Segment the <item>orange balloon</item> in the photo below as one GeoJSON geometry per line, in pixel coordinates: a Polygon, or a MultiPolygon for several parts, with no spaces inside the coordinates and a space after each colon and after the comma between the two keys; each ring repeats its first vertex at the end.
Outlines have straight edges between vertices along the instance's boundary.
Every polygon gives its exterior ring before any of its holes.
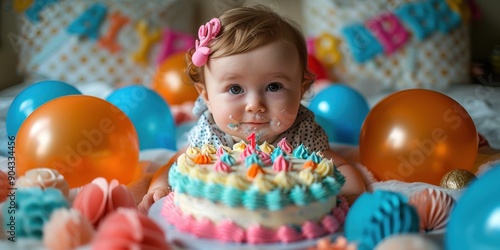
{"type": "Polygon", "coordinates": [[[120,183],[127,184],[133,179],[139,159],[139,145],[137,133],[130,119],[120,110],[108,101],[95,97],[83,95],[72,95],[54,99],[41,106],[28,116],[19,129],[16,141],[16,165],[17,173],[20,177],[27,171],[34,168],[46,167],[58,170],[65,178],[71,188],[82,186],[90,182],[97,177],[103,177],[110,181],[116,178],[120,183]]]}
{"type": "Polygon", "coordinates": [[[478,148],[478,139],[475,125],[469,114],[458,102],[443,94],[432,90],[415,89],[397,92],[381,100],[368,114],[362,126],[359,145],[361,161],[379,180],[389,180],[393,179],[408,182],[424,182],[439,185],[441,178],[449,171],[455,169],[464,169],[472,172],[478,148]]]}
{"type": "Polygon", "coordinates": [[[186,72],[187,64],[185,60],[185,53],[176,53],[165,60],[158,68],[153,78],[152,89],[159,93],[166,101],[170,105],[179,105],[188,102],[194,102],[198,96],[198,93],[196,89],[189,79],[186,72]]]}

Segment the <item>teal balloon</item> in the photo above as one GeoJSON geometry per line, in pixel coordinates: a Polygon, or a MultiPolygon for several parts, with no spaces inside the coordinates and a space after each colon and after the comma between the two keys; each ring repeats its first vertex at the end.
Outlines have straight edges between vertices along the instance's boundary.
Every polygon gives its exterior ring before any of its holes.
{"type": "Polygon", "coordinates": [[[321,126],[327,135],[328,137],[328,141],[330,142],[334,142],[338,141],[336,130],[333,125],[333,124],[328,121],[327,119],[322,117],[323,116],[316,115],[315,117],[315,121],[321,126]]]}
{"type": "Polygon", "coordinates": [[[500,197],[497,192],[500,190],[500,163],[496,165],[472,182],[457,201],[450,214],[445,235],[445,249],[450,250],[466,250],[471,249],[492,250],[496,250],[500,249],[500,197]]]}
{"type": "Polygon", "coordinates": [[[82,94],[77,88],[65,82],[52,80],[47,80],[45,81],[41,81],[28,86],[19,93],[14,99],[7,112],[6,123],[7,134],[10,136],[16,136],[20,126],[29,115],[36,109],[47,102],[59,97],[70,95],[75,95],[82,94]]]}
{"type": "Polygon", "coordinates": [[[172,150],[177,150],[176,141],[176,126],[169,106],[159,94],[149,88],[139,85],[132,85],[116,89],[105,99],[113,104],[125,113],[135,126],[139,140],[139,145],[141,150],[147,149],[164,148],[172,150]]]}
{"type": "Polygon", "coordinates": [[[370,109],[368,103],[362,94],[353,88],[343,84],[332,84],[319,92],[316,96],[313,97],[308,107],[319,119],[324,124],[319,124],[333,136],[329,136],[329,141],[354,145],[358,145],[362,125],[370,109]]]}

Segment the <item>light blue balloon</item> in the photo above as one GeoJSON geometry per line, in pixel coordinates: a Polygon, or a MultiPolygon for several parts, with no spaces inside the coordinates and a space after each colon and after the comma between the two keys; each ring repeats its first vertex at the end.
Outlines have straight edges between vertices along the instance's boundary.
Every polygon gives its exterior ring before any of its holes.
{"type": "Polygon", "coordinates": [[[451,212],[448,223],[445,236],[445,246],[447,250],[466,250],[471,249],[492,250],[496,250],[500,249],[500,196],[498,192],[500,189],[500,165],[497,164],[469,185],[458,200],[451,212]]]}
{"type": "Polygon", "coordinates": [[[165,100],[159,94],[152,90],[140,85],[132,85],[116,89],[105,99],[124,112],[134,125],[138,134],[140,149],[142,150],[146,149],[163,148],[177,150],[176,143],[176,128],[174,120],[169,107],[165,100]]]}
{"type": "Polygon", "coordinates": [[[6,120],[6,128],[9,136],[15,136],[24,120],[36,109],[47,102],[59,97],[70,95],[82,94],[77,88],[65,82],[52,80],[45,81],[41,81],[33,84],[27,87],[23,90],[15,97],[8,110],[6,120]]]}
{"type": "Polygon", "coordinates": [[[355,145],[359,144],[360,131],[363,123],[369,111],[369,105],[364,96],[354,89],[353,88],[343,84],[332,84],[319,92],[311,101],[308,107],[312,112],[326,123],[329,124],[320,124],[328,133],[336,135],[329,137],[329,142],[345,143],[348,144],[355,145]]]}
{"type": "Polygon", "coordinates": [[[330,142],[334,142],[338,141],[336,129],[335,129],[333,124],[330,123],[327,119],[322,117],[323,116],[316,115],[315,117],[315,121],[321,126],[327,135],[328,137],[328,141],[330,142]]]}

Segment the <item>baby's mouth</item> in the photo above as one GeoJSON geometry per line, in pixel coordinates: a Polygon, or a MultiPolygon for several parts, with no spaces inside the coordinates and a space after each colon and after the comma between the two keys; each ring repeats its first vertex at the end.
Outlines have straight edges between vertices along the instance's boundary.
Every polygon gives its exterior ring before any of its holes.
{"type": "Polygon", "coordinates": [[[259,114],[255,114],[253,118],[246,121],[239,121],[235,119],[231,114],[229,118],[233,121],[226,126],[230,129],[233,130],[244,129],[242,130],[254,131],[259,129],[266,125],[270,124],[270,121],[269,121],[263,116],[259,114]]]}
{"type": "Polygon", "coordinates": [[[246,130],[253,131],[257,130],[269,124],[269,122],[240,122],[236,123],[234,122],[228,124],[227,127],[233,130],[242,129],[246,130]]]}
{"type": "Polygon", "coordinates": [[[240,122],[240,125],[245,125],[254,126],[258,126],[268,124],[268,122],[240,122]]]}

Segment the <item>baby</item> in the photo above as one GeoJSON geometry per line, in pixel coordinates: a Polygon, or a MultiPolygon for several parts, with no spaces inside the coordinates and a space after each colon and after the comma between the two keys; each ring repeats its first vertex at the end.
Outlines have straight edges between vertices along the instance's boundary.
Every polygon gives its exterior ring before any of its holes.
{"type": "MultiPolygon", "coordinates": [[[[315,122],[314,114],[300,103],[316,77],[307,67],[307,50],[304,37],[299,28],[293,23],[264,6],[257,5],[250,7],[241,7],[230,10],[200,27],[195,47],[187,53],[189,75],[200,95],[195,104],[194,112],[201,117],[188,135],[189,144],[198,147],[210,143],[217,147],[221,145],[231,147],[236,143],[247,138],[252,133],[256,135],[256,143],[266,142],[275,145],[284,137],[294,148],[303,143],[311,152],[322,152],[323,156],[332,159],[347,180],[340,193],[352,202],[357,196],[366,191],[362,177],[358,171],[330,149],[327,136],[321,127],[315,122]]],[[[140,211],[145,212],[158,199],[169,194],[168,171],[176,156],[155,174],[147,192],[139,206],[140,211]]]]}

